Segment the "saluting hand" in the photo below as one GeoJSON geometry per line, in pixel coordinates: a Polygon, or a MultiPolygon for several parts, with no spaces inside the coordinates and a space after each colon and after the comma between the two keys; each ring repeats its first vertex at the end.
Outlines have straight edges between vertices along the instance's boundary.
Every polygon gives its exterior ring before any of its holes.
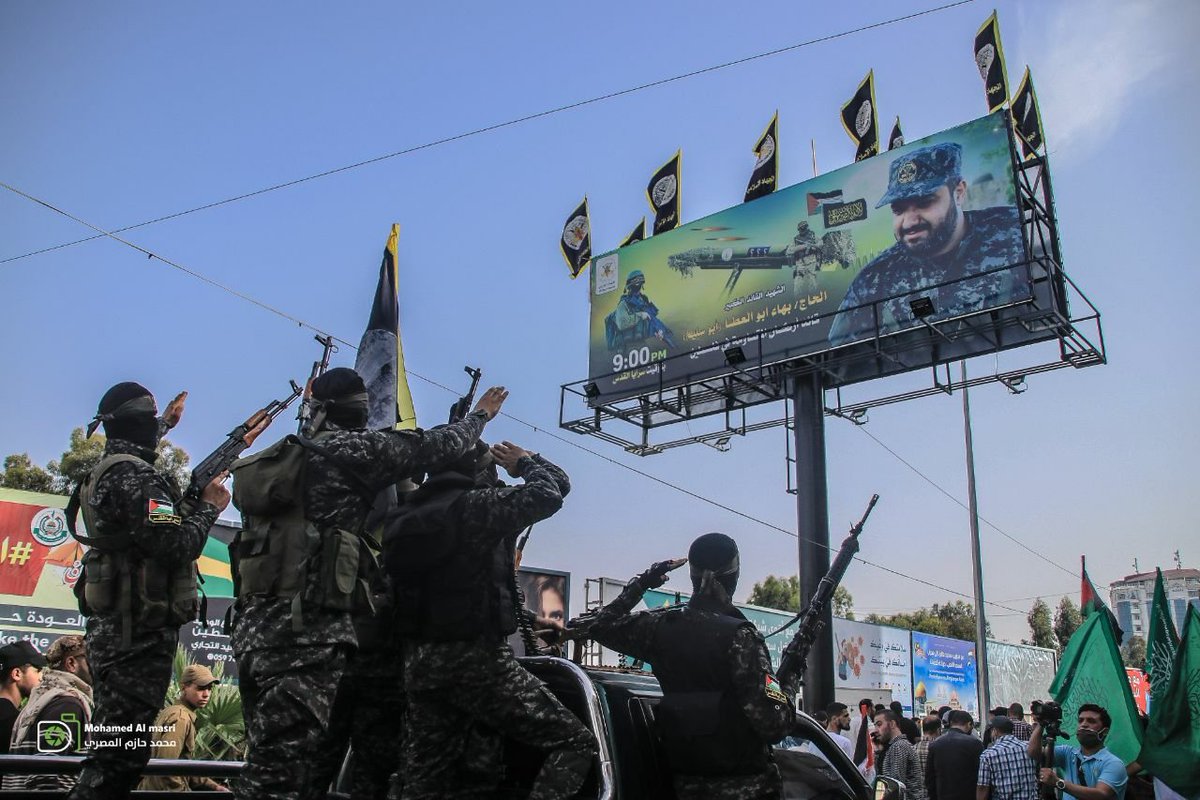
{"type": "Polygon", "coordinates": [[[668,573],[687,563],[688,558],[681,558],[654,563],[650,568],[636,578],[645,589],[657,588],[665,584],[668,573]]]}
{"type": "Polygon", "coordinates": [[[186,390],[178,393],[172,401],[170,401],[161,417],[168,428],[174,428],[180,422],[188,393],[186,390]]]}
{"type": "Polygon", "coordinates": [[[499,412],[501,407],[509,393],[503,386],[489,388],[479,399],[475,407],[474,411],[484,411],[487,415],[489,420],[494,419],[499,412]]]}
{"type": "Polygon", "coordinates": [[[530,452],[508,441],[504,441],[491,446],[491,453],[497,464],[505,469],[511,477],[517,478],[516,465],[520,458],[533,455],[530,452]]]}

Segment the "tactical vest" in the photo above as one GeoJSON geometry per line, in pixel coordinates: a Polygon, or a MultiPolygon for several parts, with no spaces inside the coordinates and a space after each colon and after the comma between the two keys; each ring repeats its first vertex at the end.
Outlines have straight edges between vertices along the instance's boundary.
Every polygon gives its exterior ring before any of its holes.
{"type": "MultiPolygon", "coordinates": [[[[80,610],[85,616],[119,614],[122,621],[122,640],[128,646],[133,629],[156,630],[175,628],[196,617],[199,609],[197,576],[199,570],[194,562],[174,566],[166,565],[142,553],[136,546],[131,531],[98,516],[91,502],[100,479],[113,466],[126,462],[148,465],[144,460],[128,454],[115,454],[104,457],[77,488],[66,509],[71,531],[76,539],[90,548],[83,557],[83,571],[74,588],[80,610]],[[80,535],[74,529],[75,516],[81,510],[88,535],[80,535]]],[[[172,499],[177,506],[182,498],[172,487],[172,499]]]]}
{"type": "Polygon", "coordinates": [[[768,766],[769,746],[763,743],[740,708],[735,694],[729,666],[729,654],[735,632],[748,622],[734,618],[700,613],[686,607],[667,611],[657,627],[653,651],[661,656],[652,663],[664,695],[656,715],[670,766],[675,773],[697,776],[724,776],[760,773],[768,766]]]}
{"type": "Polygon", "coordinates": [[[384,536],[384,562],[392,581],[398,629],[401,635],[426,641],[468,641],[481,638],[501,638],[517,631],[514,550],[516,531],[495,546],[486,560],[466,549],[464,533],[452,523],[451,509],[464,493],[476,487],[473,478],[447,471],[431,476],[419,490],[411,494],[388,526],[384,536]]]}
{"type": "Polygon", "coordinates": [[[303,630],[303,607],[348,611],[370,604],[370,571],[375,562],[362,525],[354,530],[318,526],[307,519],[304,501],[305,474],[310,451],[318,452],[337,466],[368,503],[370,489],[332,454],[318,443],[329,434],[320,432],[312,441],[291,435],[258,453],[234,463],[232,470],[235,478],[232,501],[243,517],[243,526],[229,546],[234,592],[239,599],[254,596],[291,600],[292,629],[303,630]]]}

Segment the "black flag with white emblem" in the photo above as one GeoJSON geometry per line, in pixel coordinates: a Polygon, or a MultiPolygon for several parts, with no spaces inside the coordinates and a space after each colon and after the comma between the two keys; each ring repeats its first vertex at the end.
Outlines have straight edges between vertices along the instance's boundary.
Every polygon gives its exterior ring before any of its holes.
{"type": "Polygon", "coordinates": [[[888,150],[903,146],[905,142],[898,115],[888,138],[888,150]]]}
{"type": "Polygon", "coordinates": [[[645,218],[643,217],[635,228],[631,232],[621,243],[618,247],[624,247],[643,240],[645,237],[645,218]]]}
{"type": "Polygon", "coordinates": [[[1021,143],[1024,159],[1030,159],[1044,144],[1044,140],[1036,94],[1031,79],[1030,71],[1027,66],[1021,83],[1013,97],[1011,109],[1015,130],[1021,143]]]}
{"type": "Polygon", "coordinates": [[[590,225],[587,200],[586,195],[584,200],[569,216],[563,228],[560,240],[560,248],[564,258],[567,262],[572,278],[577,278],[587,265],[591,257],[590,225]]]}
{"type": "Polygon", "coordinates": [[[841,107],[841,120],[845,129],[856,145],[855,162],[877,154],[879,150],[879,134],[875,100],[873,69],[859,86],[851,100],[841,107]]]}
{"type": "Polygon", "coordinates": [[[646,189],[647,198],[655,215],[653,226],[653,235],[678,227],[680,216],[680,202],[679,198],[681,150],[677,153],[653,174],[646,189]]]}
{"type": "Polygon", "coordinates": [[[975,60],[984,83],[989,113],[1001,108],[1008,100],[1008,84],[998,23],[997,13],[994,11],[976,34],[974,45],[975,60]]]}
{"type": "Polygon", "coordinates": [[[769,194],[776,189],[778,174],[778,142],[777,133],[778,113],[777,110],[766,129],[757,141],[754,150],[756,162],[745,193],[744,203],[769,194]]]}

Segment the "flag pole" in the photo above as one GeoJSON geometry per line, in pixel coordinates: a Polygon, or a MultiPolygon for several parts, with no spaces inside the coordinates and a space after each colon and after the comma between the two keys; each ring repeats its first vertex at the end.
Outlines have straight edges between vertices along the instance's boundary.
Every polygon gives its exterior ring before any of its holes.
{"type": "Polygon", "coordinates": [[[815,139],[810,139],[811,153],[813,176],[814,178],[818,176],[818,171],[816,154],[815,149],[815,139]]]}

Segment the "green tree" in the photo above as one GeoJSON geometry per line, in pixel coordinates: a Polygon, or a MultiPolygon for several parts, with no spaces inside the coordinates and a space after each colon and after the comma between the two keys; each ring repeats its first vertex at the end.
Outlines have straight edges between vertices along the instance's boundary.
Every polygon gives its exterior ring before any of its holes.
{"type": "Polygon", "coordinates": [[[1140,669],[1145,669],[1146,655],[1146,642],[1144,638],[1140,636],[1133,635],[1128,637],[1122,645],[1120,649],[1122,659],[1126,667],[1140,669]]]}
{"type": "MultiPolygon", "coordinates": [[[[971,641],[975,639],[976,618],[973,607],[964,601],[957,600],[943,604],[935,604],[927,608],[921,608],[911,612],[901,612],[889,615],[871,614],[866,617],[866,622],[895,626],[932,634],[971,641]]],[[[985,627],[985,636],[991,636],[990,622],[985,627]]]]}
{"type": "Polygon", "coordinates": [[[1054,632],[1059,644],[1060,650],[1066,647],[1068,641],[1082,623],[1082,617],[1079,609],[1070,596],[1064,596],[1056,609],[1054,620],[1054,632]]]}
{"type": "Polygon", "coordinates": [[[33,462],[28,453],[8,455],[4,461],[4,469],[0,474],[0,486],[7,488],[36,492],[47,493],[53,490],[54,476],[33,462]]]}
{"type": "MultiPolygon", "coordinates": [[[[749,604],[796,613],[799,609],[799,581],[797,576],[782,578],[769,574],[763,581],[755,584],[748,598],[749,604]]],[[[833,615],[854,620],[852,594],[843,586],[837,586],[832,597],[833,615]]]]}
{"type": "Polygon", "coordinates": [[[55,490],[64,494],[70,492],[76,484],[82,481],[101,460],[106,440],[101,434],[87,438],[83,427],[76,427],[71,431],[68,448],[59,461],[51,461],[48,465],[49,471],[55,474],[55,490]]]}
{"type": "Polygon", "coordinates": [[[1027,616],[1027,620],[1032,634],[1030,639],[1023,640],[1024,644],[1053,649],[1057,649],[1057,641],[1053,627],[1050,608],[1042,599],[1038,597],[1027,616]]]}
{"type": "MultiPolygon", "coordinates": [[[[0,475],[0,486],[33,491],[67,494],[94,469],[103,456],[106,440],[103,435],[86,436],[83,427],[77,427],[71,432],[67,449],[58,461],[51,460],[44,469],[34,464],[27,454],[13,454],[5,458],[5,469],[0,475]]],[[[182,488],[186,488],[190,478],[188,467],[190,458],[186,451],[163,438],[157,445],[158,458],[155,463],[156,468],[172,477],[182,488]]]]}

